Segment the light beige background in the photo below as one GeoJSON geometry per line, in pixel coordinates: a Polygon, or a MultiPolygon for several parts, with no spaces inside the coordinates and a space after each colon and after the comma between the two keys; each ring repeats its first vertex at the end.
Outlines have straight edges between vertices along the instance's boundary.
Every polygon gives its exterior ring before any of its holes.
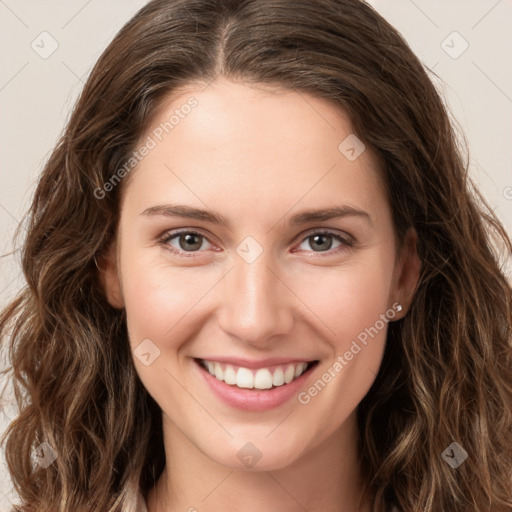
{"type": "MultiPolygon", "coordinates": [[[[37,176],[63,128],[72,106],[91,67],[117,31],[147,1],[141,0],[0,0],[0,43],[2,64],[0,71],[0,137],[1,157],[0,180],[0,255],[12,250],[11,235],[29,204],[37,176]],[[52,49],[52,44],[59,46],[49,57],[43,58],[39,55],[52,49]]],[[[470,150],[472,176],[479,184],[489,202],[511,233],[512,229],[512,82],[510,58],[512,54],[512,0],[372,0],[371,4],[401,32],[422,61],[440,77],[434,79],[467,137],[470,150]],[[455,58],[465,47],[469,46],[459,57],[455,58]]],[[[17,254],[0,259],[0,307],[13,297],[22,283],[17,254]]],[[[2,457],[0,464],[0,511],[9,510],[8,503],[12,496],[2,457]]],[[[15,414],[12,409],[4,407],[0,415],[0,431],[15,414]]]]}

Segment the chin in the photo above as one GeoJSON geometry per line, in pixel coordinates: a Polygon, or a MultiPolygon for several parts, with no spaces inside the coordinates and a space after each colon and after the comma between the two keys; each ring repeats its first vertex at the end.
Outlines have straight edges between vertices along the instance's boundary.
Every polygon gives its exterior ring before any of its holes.
{"type": "Polygon", "coordinates": [[[274,439],[269,439],[269,428],[260,434],[253,430],[250,436],[235,436],[235,439],[231,439],[222,446],[219,442],[217,446],[222,449],[213,451],[211,446],[204,452],[210,459],[234,471],[274,471],[286,468],[300,459],[305,450],[304,441],[300,442],[293,434],[289,434],[283,431],[280,436],[273,432],[270,437],[276,435],[274,439]]]}

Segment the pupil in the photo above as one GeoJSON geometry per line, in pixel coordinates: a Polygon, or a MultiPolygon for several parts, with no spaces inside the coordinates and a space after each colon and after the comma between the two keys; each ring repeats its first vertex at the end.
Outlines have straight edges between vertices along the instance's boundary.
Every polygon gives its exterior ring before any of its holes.
{"type": "Polygon", "coordinates": [[[322,251],[329,250],[332,245],[332,238],[328,235],[315,235],[311,238],[313,239],[313,243],[311,245],[314,250],[316,245],[317,250],[322,251]]]}
{"type": "Polygon", "coordinates": [[[190,251],[197,250],[201,247],[202,243],[199,236],[191,233],[187,233],[180,236],[179,242],[180,244],[180,248],[186,251],[190,251]]]}

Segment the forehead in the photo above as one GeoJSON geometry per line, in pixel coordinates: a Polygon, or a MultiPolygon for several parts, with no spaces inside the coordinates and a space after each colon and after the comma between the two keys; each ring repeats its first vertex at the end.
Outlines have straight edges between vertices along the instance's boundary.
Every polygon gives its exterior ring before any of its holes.
{"type": "Polygon", "coordinates": [[[381,178],[371,151],[367,148],[357,157],[363,146],[354,134],[348,115],[332,103],[303,92],[237,83],[222,79],[209,84],[193,84],[165,98],[149,128],[139,140],[139,146],[147,144],[152,146],[131,175],[129,189],[133,189],[141,203],[150,201],[163,202],[188,200],[195,205],[216,207],[226,203],[255,211],[272,213],[276,203],[291,208],[298,203],[303,207],[318,206],[318,202],[345,203],[360,207],[381,206],[386,201],[381,178]]]}

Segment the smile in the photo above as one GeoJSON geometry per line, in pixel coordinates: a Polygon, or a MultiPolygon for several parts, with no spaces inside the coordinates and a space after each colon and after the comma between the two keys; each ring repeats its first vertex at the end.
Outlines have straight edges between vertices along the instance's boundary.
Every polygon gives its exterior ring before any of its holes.
{"type": "Polygon", "coordinates": [[[200,359],[199,364],[218,380],[232,386],[245,389],[250,389],[267,390],[286,385],[298,378],[311,368],[317,361],[289,363],[254,369],[247,368],[230,364],[200,359]]]}

